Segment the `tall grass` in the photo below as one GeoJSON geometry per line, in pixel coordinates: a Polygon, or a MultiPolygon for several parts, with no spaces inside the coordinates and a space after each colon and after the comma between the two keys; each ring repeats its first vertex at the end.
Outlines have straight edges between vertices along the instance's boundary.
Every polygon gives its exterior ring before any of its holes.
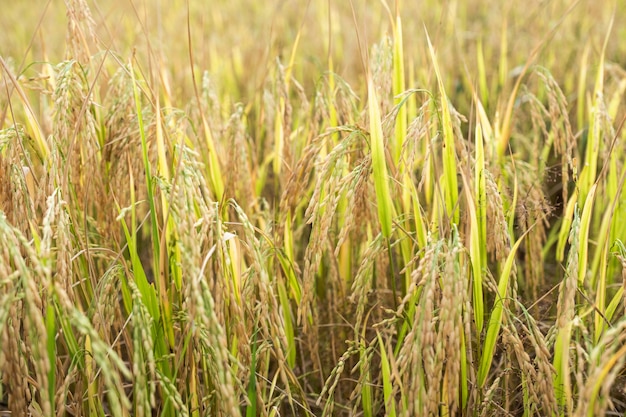
{"type": "Polygon", "coordinates": [[[26,8],[19,2],[5,5],[0,65],[0,414],[20,416],[227,416],[436,415],[593,416],[625,413],[626,231],[624,97],[626,91],[624,3],[608,1],[505,3],[490,1],[397,3],[234,1],[207,6],[202,2],[66,2],[26,8]]]}

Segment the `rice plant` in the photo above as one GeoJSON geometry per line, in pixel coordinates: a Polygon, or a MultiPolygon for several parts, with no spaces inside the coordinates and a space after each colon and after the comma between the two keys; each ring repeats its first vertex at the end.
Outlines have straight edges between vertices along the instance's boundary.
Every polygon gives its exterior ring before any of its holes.
{"type": "Polygon", "coordinates": [[[67,0],[3,5],[0,62],[0,416],[32,416],[602,416],[626,414],[626,196],[626,132],[625,3],[611,0],[566,2],[430,1],[292,1],[168,2],[67,0]]]}

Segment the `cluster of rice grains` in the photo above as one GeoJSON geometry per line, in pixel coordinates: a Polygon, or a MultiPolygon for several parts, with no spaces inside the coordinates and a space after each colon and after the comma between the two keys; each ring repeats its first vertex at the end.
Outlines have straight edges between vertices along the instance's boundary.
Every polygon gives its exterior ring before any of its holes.
{"type": "MultiPolygon", "coordinates": [[[[272,0],[276,21],[258,23],[276,28],[263,52],[256,38],[249,42],[233,13],[246,21],[271,12],[240,0],[216,6],[205,16],[220,36],[197,39],[195,25],[203,25],[197,4],[190,2],[187,16],[155,17],[156,26],[141,24],[145,39],[135,39],[134,29],[107,20],[105,12],[92,13],[85,0],[66,0],[65,56],[59,63],[49,62],[45,43],[32,42],[44,58],[26,66],[14,57],[1,57],[0,134],[0,406],[16,416],[390,416],[587,416],[626,412],[624,361],[626,357],[626,200],[622,190],[626,175],[623,123],[626,72],[617,58],[626,52],[613,38],[626,32],[591,1],[541,3],[530,16],[524,3],[501,11],[499,2],[427,2],[414,8],[378,1],[363,10],[349,3],[311,2],[303,19],[299,8],[272,0]],[[228,60],[218,39],[241,39],[228,60]],[[120,49],[129,38],[142,46],[125,57],[120,49]],[[178,56],[167,56],[171,44],[192,46],[178,56]]],[[[144,2],[145,17],[154,12],[152,2],[144,2]]]]}

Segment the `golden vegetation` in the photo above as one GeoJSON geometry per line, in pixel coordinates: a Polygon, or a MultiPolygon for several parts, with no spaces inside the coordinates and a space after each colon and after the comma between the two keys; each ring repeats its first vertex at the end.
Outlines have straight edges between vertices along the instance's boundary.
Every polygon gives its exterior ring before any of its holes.
{"type": "Polygon", "coordinates": [[[229,416],[434,415],[593,416],[625,412],[626,308],[626,229],[624,95],[626,88],[625,4],[611,1],[447,2],[291,2],[109,1],[68,0],[4,5],[2,17],[0,121],[0,406],[15,416],[229,416]]]}

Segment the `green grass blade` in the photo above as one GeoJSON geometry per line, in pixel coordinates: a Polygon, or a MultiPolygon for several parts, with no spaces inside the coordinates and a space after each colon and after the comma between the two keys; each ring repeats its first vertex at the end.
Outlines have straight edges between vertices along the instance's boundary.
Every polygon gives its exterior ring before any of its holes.
{"type": "Polygon", "coordinates": [[[391,378],[389,359],[386,352],[385,344],[379,332],[377,332],[377,337],[379,345],[381,360],[381,368],[383,384],[383,394],[386,412],[386,416],[391,417],[396,417],[396,412],[395,401],[393,397],[393,388],[391,378]]]}
{"type": "Polygon", "coordinates": [[[578,194],[578,190],[576,188],[574,192],[570,198],[567,204],[565,211],[563,215],[557,244],[556,253],[556,260],[560,262],[564,261],[564,254],[568,239],[576,207],[577,207],[578,194]]]}
{"type": "Polygon", "coordinates": [[[504,301],[507,297],[507,291],[517,251],[520,245],[528,232],[527,230],[517,241],[513,246],[502,268],[498,285],[498,293],[495,300],[488,326],[486,335],[483,346],[484,346],[478,371],[477,382],[479,387],[484,387],[487,380],[487,377],[492,364],[495,347],[499,334],[502,323],[503,307],[504,301]]]}
{"type": "Polygon", "coordinates": [[[251,358],[250,369],[250,374],[247,391],[248,403],[249,403],[246,408],[246,417],[255,417],[258,415],[257,406],[257,397],[256,374],[258,350],[258,343],[257,339],[258,327],[258,323],[255,321],[255,327],[252,336],[251,358]]]}
{"type": "Polygon", "coordinates": [[[480,205],[474,202],[467,179],[462,174],[462,178],[464,185],[464,191],[467,201],[468,213],[470,220],[470,238],[469,247],[472,270],[472,285],[473,305],[475,323],[478,334],[482,333],[484,310],[482,284],[483,269],[487,266],[483,262],[482,252],[487,246],[481,246],[481,229],[477,217],[476,209],[475,205],[480,205]]]}
{"type": "Polygon", "coordinates": [[[443,134],[443,187],[442,191],[444,195],[446,211],[446,215],[450,217],[452,223],[459,224],[458,189],[456,151],[456,147],[453,127],[447,94],[446,94],[442,76],[440,72],[437,60],[433,46],[427,33],[426,32],[431,60],[434,68],[439,88],[441,112],[442,116],[441,127],[443,134]]]}
{"type": "Polygon", "coordinates": [[[595,200],[595,195],[597,187],[597,183],[591,187],[586,199],[581,216],[580,225],[579,250],[579,259],[578,282],[579,287],[582,287],[587,273],[588,256],[590,227],[593,213],[593,207],[595,200]]]}
{"type": "Polygon", "coordinates": [[[377,203],[378,217],[380,223],[383,236],[388,239],[391,236],[393,212],[392,199],[389,187],[385,148],[380,110],[375,87],[371,76],[368,80],[368,100],[371,148],[372,156],[372,165],[377,203]]]}
{"type": "Polygon", "coordinates": [[[49,401],[52,408],[51,412],[53,416],[55,412],[56,376],[56,362],[57,358],[56,343],[56,335],[57,331],[56,326],[56,317],[54,305],[50,303],[46,307],[46,330],[47,336],[46,341],[48,358],[50,367],[48,371],[48,391],[49,401]]]}

